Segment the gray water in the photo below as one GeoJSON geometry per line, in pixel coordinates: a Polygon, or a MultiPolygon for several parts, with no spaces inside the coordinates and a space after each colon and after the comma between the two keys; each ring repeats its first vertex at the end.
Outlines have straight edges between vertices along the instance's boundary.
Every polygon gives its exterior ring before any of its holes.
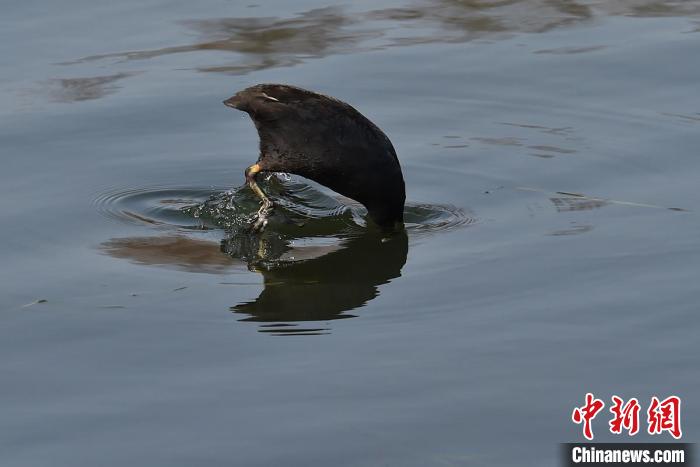
{"type": "MultiPolygon", "coordinates": [[[[651,395],[683,397],[683,440],[693,443],[700,433],[697,305],[700,262],[700,100],[700,1],[510,1],[386,0],[331,4],[315,1],[265,3],[67,0],[5,4],[0,19],[0,210],[3,222],[0,231],[0,463],[4,466],[270,466],[330,466],[558,465],[558,443],[582,440],[581,427],[570,422],[571,411],[589,391],[608,403],[612,394],[640,399],[644,411],[651,395]],[[309,227],[280,223],[264,241],[235,239],[229,224],[193,214],[210,197],[240,198],[249,215],[255,202],[242,188],[243,170],[257,159],[257,135],[246,115],[220,105],[232,93],[258,82],[287,82],[345,99],[379,125],[393,141],[404,171],[408,198],[406,235],[381,244],[367,230],[361,209],[299,179],[283,180],[282,200],[316,223],[309,227]]],[[[607,433],[607,409],[593,423],[597,441],[628,441],[607,433]]],[[[673,441],[669,435],[639,435],[631,440],[673,441]]]]}

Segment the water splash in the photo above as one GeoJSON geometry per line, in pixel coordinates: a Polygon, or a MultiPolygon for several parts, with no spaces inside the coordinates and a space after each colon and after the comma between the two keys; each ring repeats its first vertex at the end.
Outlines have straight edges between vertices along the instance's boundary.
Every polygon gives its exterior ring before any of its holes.
{"type": "MultiPolygon", "coordinates": [[[[174,229],[187,231],[206,230],[222,230],[229,236],[246,235],[259,207],[259,200],[249,188],[243,186],[232,189],[216,187],[150,187],[113,190],[100,195],[93,201],[100,213],[110,219],[133,224],[147,225],[159,229],[174,229]]],[[[285,174],[277,174],[266,178],[259,183],[275,204],[275,209],[265,230],[287,240],[297,239],[331,237],[342,238],[362,233],[367,228],[366,213],[364,207],[353,201],[329,194],[314,186],[285,174]]],[[[477,220],[456,206],[408,202],[404,211],[406,229],[410,236],[424,236],[473,224],[477,220]]]]}

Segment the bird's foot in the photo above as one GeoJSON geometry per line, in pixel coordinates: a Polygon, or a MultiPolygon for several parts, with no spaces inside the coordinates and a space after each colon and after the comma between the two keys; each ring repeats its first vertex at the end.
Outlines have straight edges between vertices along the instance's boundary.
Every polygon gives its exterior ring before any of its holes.
{"type": "Polygon", "coordinates": [[[255,219],[251,226],[251,232],[262,232],[268,223],[268,219],[274,208],[274,204],[268,199],[264,199],[261,206],[258,211],[255,219]]]}

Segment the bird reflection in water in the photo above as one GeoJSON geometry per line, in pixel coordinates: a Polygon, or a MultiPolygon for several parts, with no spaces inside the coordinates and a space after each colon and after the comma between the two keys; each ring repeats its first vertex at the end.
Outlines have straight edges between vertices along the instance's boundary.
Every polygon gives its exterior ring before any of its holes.
{"type": "MultiPolygon", "coordinates": [[[[241,321],[276,322],[322,321],[353,317],[348,311],[360,308],[379,294],[378,287],[400,276],[407,257],[408,247],[408,238],[404,230],[386,238],[376,231],[367,231],[344,239],[339,244],[324,248],[313,248],[315,257],[301,260],[282,263],[270,267],[265,264],[258,267],[254,261],[250,264],[264,276],[264,289],[255,300],[230,307],[233,312],[249,315],[241,321]]],[[[221,244],[224,249],[235,254],[240,244],[232,240],[226,240],[221,244]]],[[[270,332],[299,333],[298,329],[293,328],[286,330],[281,326],[265,330],[270,332]]],[[[284,254],[299,254],[287,250],[284,254]]],[[[304,330],[308,333],[319,330],[304,330]]]]}
{"type": "Polygon", "coordinates": [[[246,267],[263,275],[264,289],[255,300],[231,306],[230,311],[245,316],[240,320],[271,324],[261,324],[261,332],[289,335],[328,333],[327,325],[298,328],[299,322],[323,321],[355,317],[349,312],[363,306],[379,294],[378,287],[400,276],[407,257],[408,239],[405,231],[398,232],[387,238],[378,231],[368,229],[332,238],[324,237],[324,241],[283,236],[270,232],[254,234],[233,232],[219,243],[178,235],[111,239],[100,246],[101,250],[111,256],[126,259],[137,264],[158,266],[198,273],[227,274],[246,267]]]}

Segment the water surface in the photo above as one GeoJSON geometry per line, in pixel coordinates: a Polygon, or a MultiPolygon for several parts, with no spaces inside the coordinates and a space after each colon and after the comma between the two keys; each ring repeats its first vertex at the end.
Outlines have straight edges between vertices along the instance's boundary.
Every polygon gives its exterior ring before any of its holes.
{"type": "MultiPolygon", "coordinates": [[[[558,443],[581,440],[580,428],[568,418],[587,392],[647,400],[653,394],[682,396],[684,440],[694,442],[698,435],[697,309],[700,233],[697,149],[700,145],[699,54],[700,1],[525,1],[471,2],[436,0],[325,3],[317,1],[250,3],[152,1],[104,3],[70,0],[62,3],[32,2],[5,7],[0,23],[0,101],[1,189],[0,374],[0,457],[4,466],[145,465],[153,466],[382,465],[557,465],[558,443]],[[362,208],[302,179],[270,181],[281,204],[280,215],[262,236],[248,236],[242,229],[257,202],[242,186],[244,169],[257,159],[257,135],[246,115],[220,105],[232,93],[257,82],[284,82],[309,88],[347,100],[380,126],[394,143],[404,171],[408,197],[406,233],[386,241],[366,224],[362,208]]],[[[603,420],[595,419],[596,439],[612,441],[603,420]]]]}

